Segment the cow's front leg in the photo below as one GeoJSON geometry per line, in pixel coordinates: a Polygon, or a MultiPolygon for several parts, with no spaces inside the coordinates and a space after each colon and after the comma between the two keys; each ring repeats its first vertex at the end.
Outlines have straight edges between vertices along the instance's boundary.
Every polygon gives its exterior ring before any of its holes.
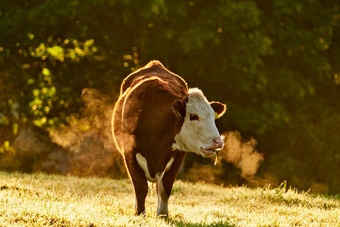
{"type": "Polygon", "coordinates": [[[135,199],[135,211],[136,215],[144,214],[145,216],[145,199],[147,195],[148,191],[148,186],[147,181],[145,175],[143,171],[139,166],[134,155],[133,156],[133,152],[129,152],[129,153],[124,155],[126,166],[129,173],[129,175],[134,187],[135,199]]]}
{"type": "Polygon", "coordinates": [[[170,194],[168,194],[166,193],[164,187],[163,182],[161,179],[157,184],[158,203],[157,210],[157,216],[168,216],[168,201],[170,194]]]}
{"type": "Polygon", "coordinates": [[[185,152],[179,151],[178,150],[175,156],[175,159],[170,168],[164,175],[162,179],[157,183],[158,204],[157,211],[157,216],[163,216],[167,217],[168,215],[168,201],[171,193],[172,187],[177,175],[182,163],[185,156],[185,152]]]}

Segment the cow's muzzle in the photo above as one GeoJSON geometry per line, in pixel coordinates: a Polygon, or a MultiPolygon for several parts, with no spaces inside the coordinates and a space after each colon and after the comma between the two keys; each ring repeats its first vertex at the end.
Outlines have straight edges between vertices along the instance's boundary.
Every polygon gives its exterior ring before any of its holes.
{"type": "Polygon", "coordinates": [[[220,150],[224,147],[224,142],[222,138],[220,137],[215,137],[217,138],[213,138],[211,146],[206,148],[200,147],[200,151],[201,151],[203,157],[207,158],[215,156],[217,151],[220,150]]]}
{"type": "Polygon", "coordinates": [[[208,148],[210,149],[205,149],[202,147],[200,147],[201,154],[204,158],[208,158],[212,157],[216,155],[216,150],[212,149],[208,148]]]}
{"type": "Polygon", "coordinates": [[[224,142],[222,138],[221,137],[217,137],[213,139],[213,149],[217,150],[221,150],[224,146],[224,142]]]}

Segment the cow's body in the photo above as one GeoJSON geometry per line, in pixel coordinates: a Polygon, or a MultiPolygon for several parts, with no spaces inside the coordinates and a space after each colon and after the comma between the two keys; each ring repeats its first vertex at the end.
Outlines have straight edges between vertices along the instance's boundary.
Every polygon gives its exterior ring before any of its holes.
{"type": "MultiPolygon", "coordinates": [[[[200,91],[193,91],[190,97],[190,92],[185,81],[180,77],[170,72],[164,68],[162,64],[157,61],[152,61],[143,68],[129,75],[123,82],[121,86],[121,94],[115,106],[113,117],[113,131],[115,143],[122,154],[128,171],[134,187],[136,199],[136,214],[145,213],[145,199],[148,189],[147,181],[153,182],[157,183],[158,203],[157,215],[168,215],[168,199],[170,195],[173,183],[185,156],[185,152],[193,150],[205,157],[214,155],[215,149],[223,147],[223,142],[214,130],[214,136],[211,137],[214,142],[207,142],[214,145],[203,145],[198,148],[189,148],[193,146],[185,142],[185,136],[190,132],[183,126],[194,123],[190,114],[191,120],[186,120],[190,116],[186,113],[187,109],[196,108],[196,101],[194,107],[189,107],[190,100],[194,100],[194,96],[197,96],[205,105],[206,99],[201,97],[200,91]]],[[[212,108],[208,105],[205,115],[210,116],[212,108]]],[[[221,109],[218,114],[222,115],[225,110],[225,106],[221,109]]]]}

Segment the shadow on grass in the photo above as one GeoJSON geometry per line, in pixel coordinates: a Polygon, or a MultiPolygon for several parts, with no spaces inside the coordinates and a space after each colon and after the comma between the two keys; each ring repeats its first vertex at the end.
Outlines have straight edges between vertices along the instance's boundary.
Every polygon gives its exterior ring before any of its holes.
{"type": "Polygon", "coordinates": [[[167,221],[170,224],[172,224],[179,227],[233,227],[237,226],[228,222],[218,222],[206,225],[206,224],[195,223],[180,221],[182,220],[174,220],[170,218],[168,218],[167,221]]]}

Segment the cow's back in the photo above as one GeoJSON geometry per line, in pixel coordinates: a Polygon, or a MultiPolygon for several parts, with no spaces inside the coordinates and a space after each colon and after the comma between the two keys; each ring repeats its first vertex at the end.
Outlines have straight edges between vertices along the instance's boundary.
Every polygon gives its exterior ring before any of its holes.
{"type": "Polygon", "coordinates": [[[187,83],[179,76],[171,72],[162,65],[159,61],[154,60],[149,62],[146,66],[128,75],[123,81],[121,87],[120,94],[122,95],[127,89],[132,87],[142,80],[144,80],[151,77],[157,77],[163,81],[169,82],[168,83],[172,92],[177,94],[179,96],[183,96],[187,95],[188,89],[187,83]]]}
{"type": "MultiPolygon", "coordinates": [[[[150,151],[151,148],[160,149],[163,147],[170,147],[173,142],[174,135],[179,132],[183,120],[177,118],[172,109],[172,105],[176,100],[180,100],[186,97],[188,90],[186,82],[180,77],[165,69],[163,65],[157,61],[152,61],[147,66],[128,76],[123,82],[121,88],[121,93],[114,110],[113,121],[113,132],[115,142],[119,150],[123,153],[137,147],[143,155],[147,157],[149,152],[155,153],[157,151],[150,151]],[[148,149],[146,153],[143,150],[148,149]]],[[[150,158],[159,158],[157,154],[153,154],[150,158]]]]}

